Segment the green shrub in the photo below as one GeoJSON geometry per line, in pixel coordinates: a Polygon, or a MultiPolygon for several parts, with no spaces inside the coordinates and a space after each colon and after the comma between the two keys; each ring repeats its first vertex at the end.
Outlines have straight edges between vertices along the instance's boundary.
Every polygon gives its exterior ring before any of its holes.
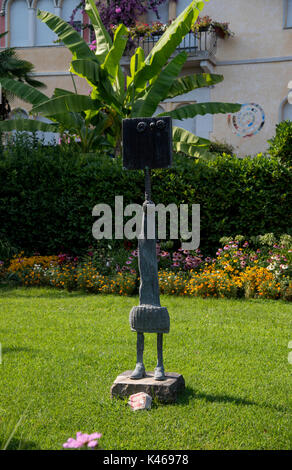
{"type": "Polygon", "coordinates": [[[276,134],[274,138],[269,141],[270,147],[268,150],[268,152],[271,156],[279,159],[282,164],[291,167],[292,165],[292,121],[283,121],[276,126],[276,134]]]}
{"type": "Polygon", "coordinates": [[[17,248],[13,247],[8,240],[3,237],[4,238],[0,238],[0,261],[4,261],[9,259],[13,257],[17,252],[17,248]]]}
{"type": "MultiPolygon", "coordinates": [[[[121,160],[92,154],[85,155],[72,153],[69,146],[60,152],[60,147],[44,147],[33,141],[31,143],[19,142],[3,151],[0,160],[0,239],[8,239],[11,246],[24,249],[27,254],[38,252],[42,254],[55,254],[61,251],[79,254],[96,243],[92,236],[92,208],[99,203],[109,203],[113,208],[116,195],[124,195],[124,205],[131,203],[142,203],[144,198],[144,172],[123,170],[121,160]]],[[[207,163],[178,155],[174,155],[173,169],[153,171],[152,184],[153,201],[157,203],[201,204],[201,249],[206,253],[214,254],[221,236],[234,236],[239,233],[248,236],[273,232],[275,236],[285,233],[291,233],[290,225],[291,215],[291,171],[276,160],[261,156],[243,159],[225,155],[219,157],[214,161],[207,163]]]]}
{"type": "Polygon", "coordinates": [[[221,155],[223,154],[232,155],[234,154],[234,150],[233,146],[225,142],[214,141],[210,143],[209,151],[212,153],[220,154],[221,155]]]}

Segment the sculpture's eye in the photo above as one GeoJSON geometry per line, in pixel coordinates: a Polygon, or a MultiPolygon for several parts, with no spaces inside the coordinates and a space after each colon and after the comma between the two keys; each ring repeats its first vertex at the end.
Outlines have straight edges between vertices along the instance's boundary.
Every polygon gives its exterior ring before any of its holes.
{"type": "Polygon", "coordinates": [[[137,126],[137,131],[140,133],[144,132],[147,126],[145,122],[139,122],[137,126]]]}
{"type": "Polygon", "coordinates": [[[159,129],[163,129],[165,126],[165,122],[162,120],[158,120],[156,124],[157,128],[159,129]]]}

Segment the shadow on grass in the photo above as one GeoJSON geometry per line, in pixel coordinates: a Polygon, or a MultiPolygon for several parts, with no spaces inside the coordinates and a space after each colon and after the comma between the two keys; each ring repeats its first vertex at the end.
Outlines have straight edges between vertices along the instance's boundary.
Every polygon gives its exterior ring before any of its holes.
{"type": "Polygon", "coordinates": [[[212,403],[222,403],[227,404],[231,403],[236,405],[253,406],[257,406],[263,408],[269,408],[281,412],[286,412],[289,410],[282,406],[275,405],[271,405],[266,403],[258,403],[254,401],[242,398],[229,395],[215,395],[197,391],[189,387],[185,387],[187,388],[180,394],[178,398],[177,403],[183,405],[188,405],[191,399],[203,399],[207,402],[212,403]]]}
{"type": "Polygon", "coordinates": [[[0,285],[0,297],[11,298],[15,299],[20,298],[24,298],[28,299],[33,298],[45,298],[56,299],[63,298],[82,297],[90,295],[94,296],[99,294],[92,294],[87,292],[79,291],[71,291],[59,290],[55,288],[47,287],[43,287],[48,291],[46,292],[42,291],[42,288],[35,287],[11,286],[6,286],[0,285]],[[34,290],[33,294],[31,289],[35,289],[34,290]],[[36,290],[39,289],[39,291],[36,290]]]}
{"type": "Polygon", "coordinates": [[[11,353],[28,352],[38,352],[38,350],[29,347],[23,346],[6,346],[8,347],[3,346],[2,349],[2,353],[4,354],[11,353]]]}
{"type": "MultiPolygon", "coordinates": [[[[9,443],[9,444],[6,450],[35,450],[39,449],[39,448],[38,444],[32,441],[23,439],[18,439],[13,437],[9,443]]],[[[0,440],[0,450],[2,450],[5,445],[6,444],[4,440],[0,440]]]]}
{"type": "MultiPolygon", "coordinates": [[[[16,286],[12,287],[11,284],[9,287],[5,286],[4,287],[0,285],[0,297],[12,299],[33,299],[41,298],[56,299],[67,299],[87,297],[91,296],[92,298],[97,297],[108,295],[108,294],[93,293],[85,291],[77,290],[71,291],[58,289],[54,287],[47,286],[43,287],[38,287],[34,286],[32,287],[16,286]]],[[[125,297],[114,294],[110,294],[113,296],[124,301],[128,299],[132,299],[137,298],[137,294],[125,297]]]]}

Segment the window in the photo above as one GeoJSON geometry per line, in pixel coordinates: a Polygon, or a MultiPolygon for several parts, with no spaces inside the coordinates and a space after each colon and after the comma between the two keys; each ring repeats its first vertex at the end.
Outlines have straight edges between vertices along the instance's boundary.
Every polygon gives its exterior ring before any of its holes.
{"type": "MultiPolygon", "coordinates": [[[[73,11],[76,7],[78,3],[78,1],[74,0],[64,0],[63,3],[61,16],[65,21],[69,22],[73,11]]],[[[74,17],[74,26],[80,33],[81,29],[82,21],[82,16],[81,9],[79,8],[74,17]]]]}
{"type": "Polygon", "coordinates": [[[283,107],[283,120],[288,120],[292,121],[292,104],[291,104],[287,102],[286,103],[283,107]]]}
{"type": "Polygon", "coordinates": [[[285,0],[284,3],[284,27],[287,28],[292,28],[292,0],[285,0]]]}
{"type": "MultiPolygon", "coordinates": [[[[173,119],[173,126],[179,127],[184,129],[194,134],[196,134],[196,118],[189,118],[181,121],[182,120],[173,119]]],[[[187,102],[183,102],[179,104],[176,108],[177,109],[186,105],[190,104],[188,101],[187,102]]]]}
{"type": "Polygon", "coordinates": [[[169,2],[167,1],[158,7],[158,12],[160,19],[158,20],[155,12],[151,10],[151,11],[148,12],[148,22],[151,23],[156,21],[160,21],[162,23],[167,23],[169,19],[169,2]]]}
{"type": "MultiPolygon", "coordinates": [[[[37,9],[47,11],[61,17],[66,21],[69,22],[73,11],[78,3],[78,0],[63,0],[63,2],[54,0],[37,0],[30,9],[28,0],[9,0],[5,2],[7,18],[10,20],[7,28],[10,32],[10,41],[9,45],[13,47],[38,46],[56,45],[57,36],[47,25],[37,18],[37,9]],[[55,6],[59,4],[63,6],[55,6]]],[[[75,15],[75,26],[79,26],[80,33],[81,29],[83,15],[80,8],[75,15]]]]}
{"type": "Polygon", "coordinates": [[[177,16],[185,10],[185,8],[187,8],[190,4],[190,0],[178,0],[177,5],[177,10],[176,8],[177,16]]]}
{"type": "Polygon", "coordinates": [[[13,47],[17,47],[28,46],[29,44],[28,16],[28,9],[26,0],[14,0],[10,5],[10,45],[13,47]]]}
{"type": "MultiPolygon", "coordinates": [[[[40,46],[53,45],[57,37],[46,24],[36,17],[36,34],[35,45],[40,46]]],[[[54,14],[54,7],[53,0],[38,0],[37,5],[37,9],[44,10],[54,14]]]]}

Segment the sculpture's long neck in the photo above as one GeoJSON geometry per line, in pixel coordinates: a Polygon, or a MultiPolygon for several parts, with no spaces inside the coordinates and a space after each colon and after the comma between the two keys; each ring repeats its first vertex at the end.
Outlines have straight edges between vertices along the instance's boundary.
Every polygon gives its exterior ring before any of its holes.
{"type": "Polygon", "coordinates": [[[147,202],[151,202],[151,171],[147,166],[144,171],[145,179],[145,202],[147,205],[147,202]]]}
{"type": "Polygon", "coordinates": [[[145,201],[143,205],[143,211],[142,232],[138,243],[139,251],[140,290],[139,291],[140,305],[148,304],[151,305],[160,306],[159,292],[158,273],[156,246],[156,237],[147,239],[147,233],[151,233],[147,229],[149,223],[154,224],[151,231],[155,235],[155,217],[147,219],[147,207],[154,204],[151,200],[151,188],[150,169],[145,169],[145,201]]]}

